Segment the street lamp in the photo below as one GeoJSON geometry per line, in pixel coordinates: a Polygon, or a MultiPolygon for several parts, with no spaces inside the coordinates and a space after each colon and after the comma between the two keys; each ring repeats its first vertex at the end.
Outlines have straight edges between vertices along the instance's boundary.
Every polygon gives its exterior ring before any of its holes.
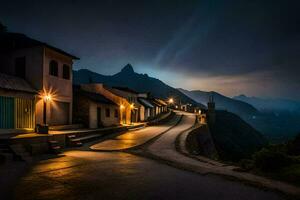
{"type": "Polygon", "coordinates": [[[132,123],[133,119],[132,121],[133,116],[133,112],[132,111],[134,108],[134,104],[132,104],[134,103],[130,104],[130,124],[132,124],[132,123]]]}
{"type": "Polygon", "coordinates": [[[123,112],[123,111],[125,107],[125,106],[121,104],[120,107],[120,122],[124,124],[126,123],[126,117],[124,117],[123,112]]]}
{"type": "Polygon", "coordinates": [[[174,102],[173,98],[171,98],[168,100],[169,104],[173,104],[174,102]]]}
{"type": "Polygon", "coordinates": [[[51,94],[48,93],[48,94],[45,93],[43,98],[44,102],[43,109],[43,124],[46,125],[47,123],[47,118],[46,120],[47,114],[47,102],[51,102],[52,98],[51,94]]]}

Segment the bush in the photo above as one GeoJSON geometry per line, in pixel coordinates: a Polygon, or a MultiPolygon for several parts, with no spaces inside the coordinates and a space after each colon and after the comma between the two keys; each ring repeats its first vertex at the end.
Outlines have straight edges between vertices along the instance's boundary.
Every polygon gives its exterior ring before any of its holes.
{"type": "Polygon", "coordinates": [[[266,171],[279,169],[283,167],[287,166],[295,162],[295,160],[289,156],[284,153],[280,151],[276,151],[264,148],[261,151],[257,152],[253,155],[254,164],[256,168],[263,170],[261,171],[266,171]]]}

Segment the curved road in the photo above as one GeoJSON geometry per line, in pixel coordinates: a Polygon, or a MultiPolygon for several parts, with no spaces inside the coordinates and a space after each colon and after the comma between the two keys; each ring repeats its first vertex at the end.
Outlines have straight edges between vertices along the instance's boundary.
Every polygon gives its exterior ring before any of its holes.
{"type": "MultiPolygon", "coordinates": [[[[96,152],[75,150],[64,152],[62,157],[50,159],[37,163],[27,175],[23,177],[15,192],[15,199],[29,200],[34,199],[114,199],[146,200],[183,199],[187,200],[200,199],[226,199],[230,200],[235,199],[250,200],[265,199],[272,200],[283,199],[277,194],[269,191],[265,191],[237,182],[226,180],[220,177],[211,175],[202,175],[174,168],[156,161],[127,153],[119,152],[96,152]]],[[[185,115],[178,125],[162,135],[152,144],[147,149],[152,153],[167,158],[174,158],[175,153],[174,140],[178,133],[192,126],[195,119],[194,115],[185,115]]]]}
{"type": "Polygon", "coordinates": [[[178,135],[182,132],[190,128],[194,125],[196,118],[197,117],[193,114],[185,113],[181,112],[177,112],[177,115],[183,115],[182,119],[181,120],[178,125],[177,125],[173,128],[165,133],[160,137],[152,144],[148,147],[148,151],[153,154],[167,159],[171,159],[175,157],[178,155],[183,156],[177,152],[175,148],[175,141],[178,135]]]}

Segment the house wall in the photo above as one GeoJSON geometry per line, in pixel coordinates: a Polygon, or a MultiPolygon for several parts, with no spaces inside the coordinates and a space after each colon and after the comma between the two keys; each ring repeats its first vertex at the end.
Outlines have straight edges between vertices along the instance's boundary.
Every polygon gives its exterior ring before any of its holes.
{"type": "Polygon", "coordinates": [[[112,90],[117,94],[125,98],[126,98],[129,103],[134,105],[134,110],[132,110],[132,116],[131,118],[132,122],[138,122],[139,120],[139,118],[142,122],[143,120],[140,119],[140,115],[141,115],[140,111],[140,107],[143,106],[137,101],[138,97],[142,97],[146,98],[147,96],[147,94],[145,93],[138,94],[114,88],[112,90]]]}
{"type": "Polygon", "coordinates": [[[151,109],[150,108],[146,108],[146,112],[145,117],[146,115],[146,120],[148,120],[151,116],[151,109]]]}
{"type": "Polygon", "coordinates": [[[146,114],[146,110],[144,106],[140,106],[139,112],[140,116],[140,120],[143,121],[145,121],[147,118],[146,114]]]}
{"type": "Polygon", "coordinates": [[[21,49],[15,51],[12,53],[0,56],[0,60],[2,68],[0,72],[15,76],[16,75],[15,64],[15,59],[19,57],[25,57],[25,63],[26,67],[25,78],[34,88],[38,89],[42,87],[43,81],[42,83],[43,65],[43,47],[35,47],[31,48],[21,49]]]}
{"type": "MultiPolygon", "coordinates": [[[[53,101],[47,103],[47,123],[50,125],[57,125],[72,124],[72,66],[73,62],[71,58],[45,47],[43,50],[43,65],[42,69],[43,73],[43,83],[41,87],[37,89],[41,90],[45,89],[46,91],[51,93],[53,97],[53,101]],[[49,74],[49,65],[51,60],[55,60],[58,64],[58,77],[49,74]],[[63,79],[63,64],[70,66],[70,79],[63,79]]],[[[36,119],[37,123],[43,123],[43,99],[39,98],[36,108],[36,119]]]]}
{"type": "MultiPolygon", "coordinates": [[[[4,55],[0,55],[0,66],[3,66],[0,72],[12,75],[16,75],[15,64],[15,59],[19,57],[25,57],[26,65],[25,79],[29,84],[37,90],[41,92],[45,89],[48,92],[55,93],[55,97],[53,102],[48,103],[47,108],[47,120],[50,125],[60,125],[65,123],[70,124],[72,121],[72,66],[73,62],[71,58],[46,47],[40,46],[36,46],[38,47],[26,48],[17,50],[10,54],[4,55]],[[58,77],[53,76],[49,75],[49,64],[52,59],[58,62],[58,77]],[[63,64],[67,64],[70,68],[70,79],[68,80],[62,78],[63,70],[63,64]],[[67,113],[68,116],[65,116],[66,111],[67,113]],[[57,113],[50,113],[52,112],[59,112],[57,113]],[[67,108],[65,108],[67,104],[67,108]],[[64,110],[60,110],[64,108],[64,110]],[[66,119],[68,119],[66,123],[66,119]]],[[[38,98],[36,104],[36,124],[43,124],[43,100],[40,98],[38,98]]]]}
{"type": "Polygon", "coordinates": [[[117,110],[118,108],[118,106],[106,104],[102,104],[90,101],[89,112],[89,128],[99,128],[98,125],[97,112],[97,108],[100,108],[101,110],[101,122],[104,127],[118,125],[120,121],[119,116],[119,114],[116,118],[114,114],[116,108],[117,110]],[[108,117],[106,117],[106,109],[109,109],[110,111],[110,116],[108,117]]]}
{"type": "Polygon", "coordinates": [[[90,126],[89,121],[89,113],[90,101],[87,100],[87,99],[80,96],[74,95],[73,100],[73,123],[78,124],[82,124],[86,126],[84,127],[88,127],[90,126]]]}
{"type": "Polygon", "coordinates": [[[115,103],[120,107],[121,105],[125,107],[121,109],[119,109],[120,111],[119,115],[120,117],[119,119],[120,123],[124,123],[129,124],[131,123],[131,114],[130,103],[124,98],[115,94],[109,90],[103,87],[103,84],[83,84],[82,86],[81,84],[81,89],[86,90],[84,91],[95,92],[101,94],[115,103]]]}

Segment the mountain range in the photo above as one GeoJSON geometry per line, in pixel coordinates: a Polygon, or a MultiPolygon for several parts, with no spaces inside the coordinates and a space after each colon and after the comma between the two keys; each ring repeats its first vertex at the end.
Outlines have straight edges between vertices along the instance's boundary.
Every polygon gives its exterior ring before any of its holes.
{"type": "Polygon", "coordinates": [[[245,95],[241,95],[233,97],[233,99],[243,101],[248,103],[252,105],[261,111],[271,111],[280,112],[280,111],[296,113],[300,113],[300,102],[298,101],[286,99],[278,98],[263,98],[253,97],[249,97],[245,95]]]}
{"type": "Polygon", "coordinates": [[[242,116],[256,115],[259,114],[257,109],[253,106],[245,102],[227,97],[223,95],[216,92],[209,92],[197,90],[189,91],[181,88],[177,89],[194,100],[200,103],[205,104],[208,102],[210,96],[212,96],[214,100],[216,107],[216,109],[221,110],[226,110],[228,111],[236,114],[242,116]]]}
{"type": "Polygon", "coordinates": [[[160,80],[152,77],[150,77],[146,74],[142,74],[136,73],[131,65],[127,64],[120,72],[113,75],[102,75],[91,71],[86,69],[81,69],[77,71],[73,71],[73,83],[75,84],[98,83],[102,83],[112,87],[119,86],[127,87],[141,93],[149,93],[153,96],[158,98],[167,99],[171,97],[176,101],[180,101],[183,103],[187,103],[199,106],[204,108],[205,106],[189,97],[184,94],[178,90],[166,84],[160,80]]]}
{"type": "Polygon", "coordinates": [[[297,103],[292,101],[274,100],[269,100],[252,97],[246,97],[244,94],[233,98],[227,97],[216,92],[207,92],[198,90],[190,91],[182,89],[177,89],[170,86],[158,79],[150,77],[146,74],[140,74],[135,72],[130,64],[127,64],[121,71],[113,75],[102,75],[87,69],[82,69],[73,72],[73,84],[102,83],[112,87],[117,86],[127,87],[141,93],[150,92],[151,95],[158,98],[167,99],[171,97],[177,102],[193,104],[203,108],[208,103],[209,96],[213,96],[218,110],[226,110],[240,116],[244,120],[265,135],[270,140],[282,141],[292,137],[300,130],[299,115],[296,115],[290,112],[286,113],[266,112],[267,108],[274,109],[293,109],[297,110],[297,103]]]}

